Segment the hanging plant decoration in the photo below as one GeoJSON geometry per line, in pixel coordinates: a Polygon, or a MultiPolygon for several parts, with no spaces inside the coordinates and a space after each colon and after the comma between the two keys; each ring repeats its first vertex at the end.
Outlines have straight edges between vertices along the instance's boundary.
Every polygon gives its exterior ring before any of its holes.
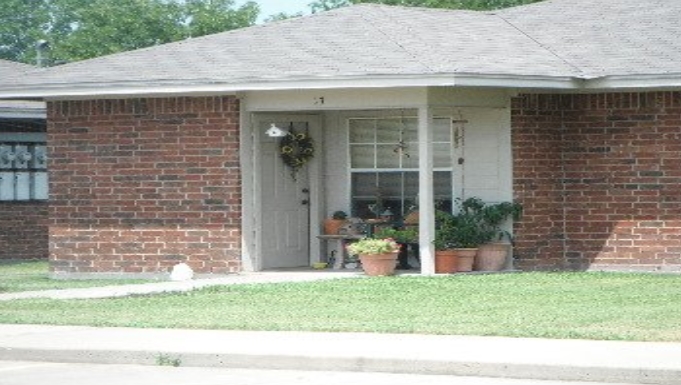
{"type": "Polygon", "coordinates": [[[314,157],[314,144],[309,134],[309,126],[305,132],[296,132],[294,129],[293,123],[291,123],[287,135],[281,139],[279,146],[281,157],[283,161],[291,170],[291,175],[294,180],[296,180],[296,176],[299,170],[309,162],[314,157]]]}

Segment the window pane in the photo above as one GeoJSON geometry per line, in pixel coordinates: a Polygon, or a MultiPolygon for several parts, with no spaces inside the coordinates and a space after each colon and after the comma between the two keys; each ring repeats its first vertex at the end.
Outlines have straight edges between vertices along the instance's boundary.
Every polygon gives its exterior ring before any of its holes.
{"type": "Polygon", "coordinates": [[[377,168],[400,168],[400,155],[394,151],[397,145],[398,144],[392,145],[377,145],[377,168]]]}
{"type": "Polygon", "coordinates": [[[377,173],[352,173],[352,196],[359,198],[366,198],[375,199],[377,192],[377,173]]]}
{"type": "Polygon", "coordinates": [[[417,119],[411,118],[404,120],[405,125],[404,129],[403,140],[406,142],[418,142],[418,126],[417,119]]]}
{"type": "Polygon", "coordinates": [[[448,143],[435,143],[433,146],[433,163],[435,168],[452,168],[451,145],[448,143]]]}
{"type": "Polygon", "coordinates": [[[407,142],[407,148],[403,151],[402,160],[402,167],[409,169],[417,169],[419,166],[418,143],[412,142],[411,143],[407,142]]]}
{"type": "Polygon", "coordinates": [[[376,119],[349,119],[350,135],[350,143],[374,143],[375,139],[375,129],[376,119]]]}
{"type": "Polygon", "coordinates": [[[449,118],[437,118],[433,120],[433,142],[451,142],[451,123],[449,118]]]}
{"type": "Polygon", "coordinates": [[[394,172],[390,173],[378,173],[379,181],[379,188],[380,196],[384,199],[389,199],[398,198],[398,199],[402,197],[402,173],[398,172],[394,172]]]}
{"type": "Polygon", "coordinates": [[[397,119],[381,119],[377,121],[377,133],[376,137],[377,143],[398,143],[400,140],[401,133],[403,129],[403,124],[397,119]]]}
{"type": "Polygon", "coordinates": [[[375,168],[374,145],[351,145],[351,168],[375,168]]]}
{"type": "Polygon", "coordinates": [[[417,199],[419,186],[419,176],[417,171],[412,172],[404,172],[405,179],[404,186],[404,192],[405,198],[410,199],[408,200],[414,201],[417,199]]]}
{"type": "Polygon", "coordinates": [[[434,190],[436,209],[452,212],[452,193],[453,189],[452,180],[452,172],[447,171],[434,172],[434,190]]]}

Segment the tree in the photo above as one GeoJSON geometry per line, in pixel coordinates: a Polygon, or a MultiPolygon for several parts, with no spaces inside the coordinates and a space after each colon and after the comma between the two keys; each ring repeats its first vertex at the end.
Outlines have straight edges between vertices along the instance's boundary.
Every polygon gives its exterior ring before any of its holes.
{"type": "Polygon", "coordinates": [[[74,61],[186,39],[248,26],[255,24],[260,11],[256,2],[248,2],[236,9],[233,0],[3,0],[4,4],[0,12],[0,58],[28,63],[35,62],[35,43],[42,39],[50,42],[53,61],[74,61]]]}
{"type": "Polygon", "coordinates": [[[43,38],[42,27],[48,24],[48,13],[43,0],[4,0],[3,5],[0,9],[0,58],[17,61],[27,62],[26,53],[31,50],[37,41],[43,38]]]}
{"type": "Polygon", "coordinates": [[[301,17],[304,15],[303,12],[299,12],[291,14],[283,12],[279,12],[279,13],[274,14],[267,17],[263,22],[267,23],[284,20],[294,18],[301,17]]]}
{"type": "Polygon", "coordinates": [[[319,0],[309,4],[313,13],[355,4],[364,3],[374,3],[390,5],[421,7],[454,9],[487,10],[496,9],[538,2],[543,0],[319,0]]]}

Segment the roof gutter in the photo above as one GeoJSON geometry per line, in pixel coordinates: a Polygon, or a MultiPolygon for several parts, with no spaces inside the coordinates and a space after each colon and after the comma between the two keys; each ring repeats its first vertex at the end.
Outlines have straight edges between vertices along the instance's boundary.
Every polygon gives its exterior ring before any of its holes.
{"type": "Polygon", "coordinates": [[[260,80],[226,83],[202,80],[178,82],[174,81],[141,82],[87,83],[23,86],[0,89],[0,99],[38,99],[53,100],[76,99],[140,97],[158,95],[170,96],[185,95],[203,95],[232,94],[245,91],[301,90],[310,89],[384,88],[405,87],[434,87],[438,86],[459,87],[535,88],[544,88],[568,90],[583,88],[582,81],[571,77],[458,74],[434,74],[436,75],[378,76],[355,76],[324,78],[307,78],[260,80]]]}
{"type": "Polygon", "coordinates": [[[615,90],[638,89],[677,89],[681,88],[681,73],[667,73],[665,74],[633,75],[617,75],[600,77],[587,80],[585,84],[586,88],[593,90],[615,90]]]}

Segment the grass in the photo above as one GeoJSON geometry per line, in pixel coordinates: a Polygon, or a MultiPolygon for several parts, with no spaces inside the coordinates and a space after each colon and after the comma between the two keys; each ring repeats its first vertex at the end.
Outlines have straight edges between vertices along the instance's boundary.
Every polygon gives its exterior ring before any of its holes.
{"type": "Polygon", "coordinates": [[[248,285],[208,288],[184,294],[151,296],[96,300],[23,300],[0,303],[0,323],[23,323],[139,327],[249,330],[271,330],[445,334],[616,340],[665,341],[681,341],[681,275],[602,273],[526,273],[490,275],[456,275],[444,277],[398,277],[343,279],[322,282],[248,285]]]}
{"type": "Polygon", "coordinates": [[[43,290],[106,286],[115,285],[150,282],[147,280],[55,280],[48,277],[48,261],[0,261],[0,293],[43,290]]]}

